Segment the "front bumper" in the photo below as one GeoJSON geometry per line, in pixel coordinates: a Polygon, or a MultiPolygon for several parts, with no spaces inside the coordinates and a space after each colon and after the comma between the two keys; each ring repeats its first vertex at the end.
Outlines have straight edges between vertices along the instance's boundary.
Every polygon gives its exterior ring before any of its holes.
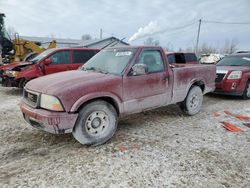
{"type": "Polygon", "coordinates": [[[78,114],[70,114],[66,112],[52,112],[47,110],[41,109],[35,109],[29,106],[22,101],[21,100],[20,107],[20,108],[23,114],[23,116],[26,122],[27,122],[32,126],[39,129],[55,134],[63,134],[72,132],[74,126],[78,116],[78,114]]]}
{"type": "Polygon", "coordinates": [[[225,91],[217,89],[212,93],[217,94],[227,95],[234,96],[242,96],[243,94],[243,92],[241,91],[225,91]]]}
{"type": "Polygon", "coordinates": [[[217,83],[216,84],[216,88],[214,92],[214,93],[219,94],[231,95],[236,96],[242,96],[244,92],[245,86],[245,84],[243,80],[222,80],[221,82],[217,83]]]}
{"type": "Polygon", "coordinates": [[[17,80],[14,79],[16,78],[5,76],[3,76],[2,79],[2,86],[7,87],[18,87],[19,84],[17,80]]]}

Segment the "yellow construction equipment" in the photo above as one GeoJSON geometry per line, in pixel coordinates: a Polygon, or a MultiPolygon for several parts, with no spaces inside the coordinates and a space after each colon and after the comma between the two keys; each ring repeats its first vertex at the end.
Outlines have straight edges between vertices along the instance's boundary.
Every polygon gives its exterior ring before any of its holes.
{"type": "Polygon", "coordinates": [[[14,54],[9,58],[11,63],[12,62],[25,61],[26,61],[34,57],[47,49],[54,48],[56,48],[56,41],[54,40],[51,42],[47,48],[43,48],[39,42],[34,42],[26,40],[19,38],[19,34],[15,34],[15,39],[11,42],[13,42],[14,50],[14,54]]]}
{"type": "MultiPolygon", "coordinates": [[[[38,54],[46,50],[46,48],[41,47],[41,44],[38,42],[29,41],[18,37],[20,36],[16,32],[15,36],[15,40],[11,40],[11,39],[7,32],[4,24],[4,20],[5,14],[0,13],[0,53],[2,57],[2,63],[10,63],[22,61],[26,61],[34,57],[38,54]]],[[[54,40],[48,45],[47,49],[52,48],[56,48],[56,41],[54,40]]]]}

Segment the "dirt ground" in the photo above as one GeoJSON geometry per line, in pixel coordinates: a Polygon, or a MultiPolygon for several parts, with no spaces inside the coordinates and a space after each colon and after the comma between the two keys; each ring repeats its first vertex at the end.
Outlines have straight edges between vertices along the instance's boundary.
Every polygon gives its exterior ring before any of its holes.
{"type": "Polygon", "coordinates": [[[239,98],[209,95],[204,97],[203,107],[200,113],[192,117],[184,116],[177,106],[173,105],[155,110],[142,113],[120,120],[118,130],[114,137],[106,144],[96,147],[87,147],[79,144],[71,135],[54,135],[32,128],[23,119],[18,106],[22,93],[20,89],[0,87],[0,187],[130,187],[250,187],[250,128],[243,125],[244,121],[223,113],[225,110],[250,116],[250,100],[244,101],[239,98]],[[243,131],[235,133],[225,130],[221,125],[220,121],[227,121],[240,127],[243,131]],[[218,118],[213,112],[218,112],[218,118]]]}

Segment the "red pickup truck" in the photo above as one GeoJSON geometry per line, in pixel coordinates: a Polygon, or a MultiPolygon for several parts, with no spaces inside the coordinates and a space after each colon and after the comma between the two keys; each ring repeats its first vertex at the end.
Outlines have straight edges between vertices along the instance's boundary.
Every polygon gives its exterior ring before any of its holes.
{"type": "Polygon", "coordinates": [[[72,132],[74,137],[82,144],[93,145],[102,144],[112,137],[116,130],[118,117],[123,117],[127,115],[171,104],[178,103],[184,112],[189,115],[193,115],[199,112],[203,101],[203,95],[215,89],[215,83],[216,69],[215,65],[184,65],[178,68],[172,68],[170,67],[165,54],[161,47],[130,47],[109,48],[101,51],[92,58],[83,66],[81,70],[71,71],[45,76],[31,81],[25,86],[24,95],[22,100],[20,106],[24,119],[31,125],[37,128],[56,134],[72,132]]]}
{"type": "Polygon", "coordinates": [[[0,66],[0,76],[2,80],[2,85],[6,87],[18,87],[22,88],[28,81],[35,78],[53,73],[76,69],[86,62],[97,53],[101,50],[97,49],[83,48],[56,48],[54,49],[49,49],[40,54],[34,58],[29,61],[31,62],[23,62],[10,64],[8,65],[0,66]]]}
{"type": "Polygon", "coordinates": [[[225,57],[216,64],[217,70],[216,81],[215,79],[216,84],[216,88],[215,93],[222,94],[231,95],[242,96],[243,99],[250,99],[250,53],[237,53],[239,54],[235,54],[229,55],[225,57]]]}

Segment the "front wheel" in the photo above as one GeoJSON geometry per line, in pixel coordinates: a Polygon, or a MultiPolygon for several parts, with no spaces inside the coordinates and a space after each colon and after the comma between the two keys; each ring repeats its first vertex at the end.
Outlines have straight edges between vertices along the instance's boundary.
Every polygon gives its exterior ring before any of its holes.
{"type": "Polygon", "coordinates": [[[114,107],[110,104],[104,101],[98,100],[100,101],[95,101],[90,103],[86,105],[80,110],[79,115],[74,128],[73,130],[73,134],[74,138],[82,144],[87,145],[94,145],[94,146],[102,144],[109,140],[114,134],[116,130],[117,126],[117,113],[114,107]]]}
{"type": "Polygon", "coordinates": [[[201,88],[197,86],[193,86],[189,91],[187,96],[183,102],[182,102],[180,106],[183,111],[188,115],[194,115],[198,113],[200,111],[203,99],[203,94],[201,88]]]}
{"type": "Polygon", "coordinates": [[[245,99],[250,99],[250,81],[248,81],[246,85],[246,87],[244,91],[242,98],[243,96],[243,99],[247,100],[245,99]]]}
{"type": "Polygon", "coordinates": [[[23,78],[19,81],[18,86],[18,87],[23,89],[27,83],[29,81],[24,78],[23,78]]]}

